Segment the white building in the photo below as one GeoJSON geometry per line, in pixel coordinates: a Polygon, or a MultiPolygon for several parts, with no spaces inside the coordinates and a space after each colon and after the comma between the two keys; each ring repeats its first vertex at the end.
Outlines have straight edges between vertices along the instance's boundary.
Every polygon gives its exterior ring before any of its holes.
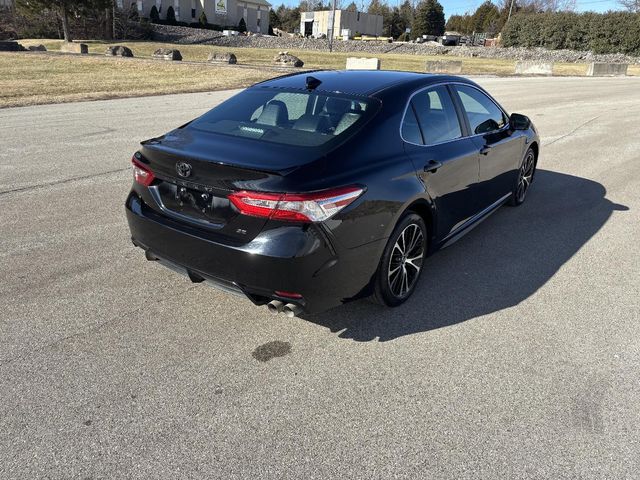
{"type": "Polygon", "coordinates": [[[383,17],[380,15],[376,15],[346,10],[335,10],[335,21],[332,22],[332,10],[325,10],[323,11],[301,12],[300,32],[305,36],[318,36],[322,34],[329,36],[333,26],[334,37],[339,37],[344,29],[349,30],[352,37],[358,34],[374,36],[378,36],[382,35],[383,29],[383,17]]]}
{"type": "Polygon", "coordinates": [[[131,0],[117,0],[118,8],[128,8],[132,5],[136,6],[141,17],[149,17],[151,9],[155,4],[161,19],[165,19],[168,8],[173,7],[177,21],[190,23],[197,22],[200,15],[204,10],[208,23],[224,26],[237,26],[242,17],[245,21],[248,31],[256,33],[268,33],[269,23],[269,12],[271,5],[267,0],[139,0],[129,3],[131,0]]]}

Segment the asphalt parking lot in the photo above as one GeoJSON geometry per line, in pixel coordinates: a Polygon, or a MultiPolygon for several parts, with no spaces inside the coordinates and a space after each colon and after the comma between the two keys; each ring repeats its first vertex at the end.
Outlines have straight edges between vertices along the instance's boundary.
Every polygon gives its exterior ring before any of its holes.
{"type": "Polygon", "coordinates": [[[301,319],[271,316],[263,309],[189,280],[148,261],[130,243],[122,205],[131,183],[129,161],[138,141],[164,132],[195,117],[227,96],[228,92],[166,96],[0,110],[0,478],[425,478],[639,478],[640,462],[640,78],[482,78],[478,80],[509,110],[529,115],[539,129],[543,143],[538,175],[525,205],[517,209],[505,207],[456,244],[432,257],[414,298],[399,309],[386,310],[364,301],[301,319]]]}

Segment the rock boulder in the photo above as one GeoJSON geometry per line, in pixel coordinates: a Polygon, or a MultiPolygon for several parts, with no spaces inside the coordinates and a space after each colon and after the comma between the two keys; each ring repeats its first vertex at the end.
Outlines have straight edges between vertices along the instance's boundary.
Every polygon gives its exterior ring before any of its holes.
{"type": "Polygon", "coordinates": [[[0,41],[0,51],[25,51],[26,49],[20,44],[14,41],[0,41]]]}
{"type": "Polygon", "coordinates": [[[155,51],[154,50],[153,57],[170,61],[182,61],[182,56],[179,50],[175,49],[166,49],[162,48],[155,51]]]}
{"type": "Polygon", "coordinates": [[[303,66],[304,62],[297,57],[288,53],[289,52],[283,51],[285,52],[280,52],[274,57],[274,61],[277,65],[293,67],[297,67],[299,68],[303,66]]]}
{"type": "Polygon", "coordinates": [[[237,58],[235,54],[228,52],[216,52],[214,51],[209,54],[207,61],[214,63],[237,64],[237,58]]]}
{"type": "Polygon", "coordinates": [[[105,55],[109,56],[134,57],[133,52],[128,47],[122,46],[111,46],[107,48],[105,55]]]}

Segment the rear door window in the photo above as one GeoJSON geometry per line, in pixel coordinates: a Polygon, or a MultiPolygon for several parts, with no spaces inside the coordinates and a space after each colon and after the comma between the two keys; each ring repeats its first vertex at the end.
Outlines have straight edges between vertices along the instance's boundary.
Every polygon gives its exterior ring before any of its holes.
{"type": "MultiPolygon", "coordinates": [[[[448,90],[446,86],[442,85],[417,92],[412,98],[406,114],[402,130],[403,138],[411,143],[415,143],[429,145],[454,140],[463,136],[458,116],[448,90]],[[417,142],[409,138],[409,133],[414,131],[411,121],[416,121],[421,133],[421,141],[417,142]]],[[[412,139],[418,138],[414,133],[412,139]]]]}
{"type": "Polygon", "coordinates": [[[411,143],[420,145],[424,144],[421,131],[416,117],[412,106],[410,105],[407,109],[403,122],[401,130],[402,136],[405,141],[411,143]]]}
{"type": "Polygon", "coordinates": [[[468,120],[472,134],[483,134],[498,130],[505,126],[507,120],[501,109],[486,95],[479,90],[469,86],[456,85],[455,89],[459,97],[468,120]]]}

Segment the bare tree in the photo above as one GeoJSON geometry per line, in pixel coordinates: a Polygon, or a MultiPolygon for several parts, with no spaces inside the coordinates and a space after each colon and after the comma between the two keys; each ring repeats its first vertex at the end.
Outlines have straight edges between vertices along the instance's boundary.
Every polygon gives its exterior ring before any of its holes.
{"type": "MultiPolygon", "coordinates": [[[[536,12],[546,12],[569,11],[575,11],[577,0],[514,0],[514,10],[520,11],[521,10],[536,12]]],[[[506,0],[502,5],[511,4],[510,0],[506,0]]],[[[635,1],[633,0],[619,0],[622,1],[635,1]]],[[[639,2],[640,0],[634,0],[639,2]]]]}
{"type": "Polygon", "coordinates": [[[544,11],[553,11],[551,12],[560,11],[574,11],[576,7],[576,0],[541,0],[542,7],[544,11]]]}
{"type": "Polygon", "coordinates": [[[630,12],[635,13],[640,13],[640,0],[619,0],[619,2],[624,8],[630,12]]]}

